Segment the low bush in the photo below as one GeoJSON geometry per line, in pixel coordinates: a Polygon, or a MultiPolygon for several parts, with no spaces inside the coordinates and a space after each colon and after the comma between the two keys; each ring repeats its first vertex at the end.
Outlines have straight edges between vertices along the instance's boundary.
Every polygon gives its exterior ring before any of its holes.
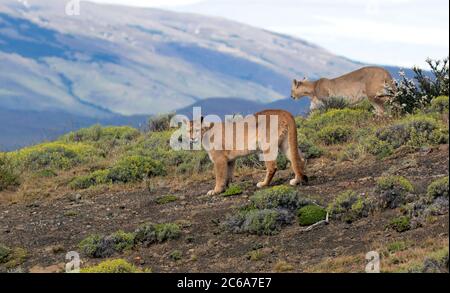
{"type": "Polygon", "coordinates": [[[164,114],[166,115],[161,115],[150,118],[149,122],[148,123],[148,130],[151,132],[159,132],[166,131],[170,129],[170,122],[174,114],[164,114]]]}
{"type": "Polygon", "coordinates": [[[301,226],[309,226],[314,224],[323,220],[325,220],[327,213],[325,209],[319,206],[315,205],[309,205],[302,208],[297,211],[298,221],[301,226]]]}
{"type": "Polygon", "coordinates": [[[321,102],[323,103],[318,107],[318,110],[322,113],[323,113],[333,109],[344,109],[350,107],[350,104],[347,99],[346,99],[342,97],[331,97],[321,102]]]}
{"type": "Polygon", "coordinates": [[[338,125],[352,127],[360,127],[369,123],[371,118],[373,117],[373,114],[367,111],[359,109],[334,109],[328,111],[324,113],[317,112],[312,114],[309,118],[303,121],[300,126],[301,132],[303,127],[312,129],[318,131],[328,126],[336,126],[338,125]]]}
{"type": "Polygon", "coordinates": [[[19,175],[15,169],[13,164],[11,160],[5,155],[1,153],[0,154],[0,191],[12,186],[18,186],[20,183],[19,175]]]}
{"type": "Polygon", "coordinates": [[[399,216],[401,217],[397,217],[391,220],[388,226],[396,231],[400,233],[403,232],[410,230],[411,228],[410,218],[406,216],[399,216]]]}
{"type": "Polygon", "coordinates": [[[309,139],[303,134],[299,131],[298,134],[298,145],[304,157],[304,158],[308,159],[313,158],[317,158],[321,157],[324,152],[320,147],[316,145],[309,139]]]}
{"type": "Polygon", "coordinates": [[[299,198],[297,192],[293,188],[286,186],[276,186],[274,187],[265,189],[257,191],[254,195],[250,197],[250,206],[257,209],[277,209],[282,208],[293,211],[300,207],[299,198]]]}
{"type": "Polygon", "coordinates": [[[79,164],[88,162],[99,155],[98,151],[93,147],[83,143],[69,144],[58,142],[51,142],[22,149],[16,152],[10,153],[11,159],[15,161],[20,167],[31,170],[39,170],[47,168],[60,169],[69,169],[79,164]]]}
{"type": "Polygon", "coordinates": [[[89,236],[80,242],[79,247],[81,251],[89,257],[100,258],[108,257],[112,255],[117,252],[122,252],[122,251],[131,249],[134,245],[134,241],[135,235],[132,233],[127,233],[123,231],[118,231],[106,237],[98,235],[93,235],[89,236]]]}
{"type": "Polygon", "coordinates": [[[390,144],[394,148],[398,148],[404,145],[415,147],[420,147],[428,145],[433,145],[437,144],[448,143],[448,130],[435,119],[430,116],[421,114],[407,117],[399,122],[380,130],[376,134],[377,138],[390,144]]]}
{"type": "Polygon", "coordinates": [[[155,243],[161,243],[170,240],[174,239],[178,239],[181,235],[181,231],[179,225],[171,223],[167,223],[163,224],[145,224],[138,228],[135,232],[135,243],[139,243],[148,246],[155,243]]]}
{"type": "Polygon", "coordinates": [[[366,199],[361,196],[355,192],[351,191],[347,191],[338,195],[334,201],[329,204],[327,211],[331,217],[350,223],[364,217],[367,217],[374,208],[374,206],[370,199],[366,199]]]}
{"type": "Polygon", "coordinates": [[[281,229],[284,226],[292,223],[294,217],[287,210],[273,209],[253,209],[251,210],[244,210],[228,217],[224,224],[226,228],[235,233],[245,233],[259,235],[276,235],[281,229]]]}
{"type": "Polygon", "coordinates": [[[83,268],[79,271],[82,273],[138,273],[142,272],[141,270],[136,267],[125,260],[121,259],[114,259],[112,260],[107,260],[100,263],[96,265],[84,268],[83,268]]]}
{"type": "Polygon", "coordinates": [[[353,130],[351,127],[337,125],[335,126],[328,126],[321,129],[317,134],[318,139],[323,143],[326,145],[332,145],[347,142],[351,137],[353,130]]]}
{"type": "Polygon", "coordinates": [[[431,103],[429,107],[429,111],[442,114],[447,113],[448,115],[449,111],[449,97],[447,96],[441,96],[434,98],[431,102],[431,103]]]}
{"type": "Polygon", "coordinates": [[[429,198],[429,199],[433,200],[439,198],[443,198],[448,200],[449,196],[449,178],[448,176],[437,180],[433,182],[428,186],[427,190],[427,194],[429,198]]]}
{"type": "Polygon", "coordinates": [[[112,182],[113,181],[109,179],[109,171],[107,170],[99,170],[84,176],[80,176],[75,178],[69,183],[69,187],[76,190],[82,189],[86,189],[92,186],[94,186],[102,184],[107,184],[112,182]]]}
{"type": "Polygon", "coordinates": [[[166,169],[164,165],[160,162],[144,156],[135,155],[133,156],[127,156],[123,158],[113,166],[109,172],[108,177],[113,183],[119,182],[120,183],[126,183],[131,182],[140,181],[148,177],[162,176],[166,174],[166,169]]]}
{"type": "Polygon", "coordinates": [[[377,195],[378,200],[379,198],[381,208],[387,208],[394,209],[401,206],[405,204],[411,200],[411,194],[414,190],[414,188],[410,182],[406,178],[399,176],[389,176],[387,177],[383,177],[378,180],[375,192],[377,195]]]}
{"type": "Polygon", "coordinates": [[[60,141],[76,143],[81,142],[92,143],[96,142],[100,142],[104,144],[115,142],[121,144],[132,141],[138,137],[140,133],[137,129],[130,127],[125,126],[115,127],[103,127],[99,125],[95,125],[88,128],[81,129],[77,131],[71,132],[63,136],[59,139],[60,141]]]}
{"type": "Polygon", "coordinates": [[[24,263],[28,255],[27,251],[25,249],[21,248],[10,248],[4,245],[0,244],[0,265],[4,265],[7,269],[12,269],[17,267],[23,263],[24,263]]]}

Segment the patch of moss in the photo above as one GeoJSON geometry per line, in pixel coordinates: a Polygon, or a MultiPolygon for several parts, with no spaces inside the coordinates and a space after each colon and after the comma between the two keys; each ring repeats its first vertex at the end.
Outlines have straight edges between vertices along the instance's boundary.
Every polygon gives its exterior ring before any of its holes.
{"type": "Polygon", "coordinates": [[[173,195],[164,195],[166,196],[162,196],[158,198],[157,198],[155,202],[159,205],[162,205],[174,202],[178,200],[178,197],[173,195]]]}
{"type": "Polygon", "coordinates": [[[414,191],[414,187],[409,180],[403,177],[399,176],[389,176],[380,178],[377,182],[377,186],[375,191],[379,197],[381,208],[389,208],[393,209],[402,206],[408,202],[408,195],[414,191]]]}
{"type": "Polygon", "coordinates": [[[82,273],[139,273],[143,272],[143,271],[139,269],[132,264],[123,259],[113,259],[111,260],[107,260],[100,263],[96,265],[84,268],[83,268],[79,271],[82,273]]]}
{"type": "Polygon", "coordinates": [[[309,226],[314,224],[320,221],[325,220],[327,213],[325,209],[319,206],[315,205],[309,205],[302,208],[297,211],[298,221],[301,226],[309,226]]]}
{"type": "Polygon", "coordinates": [[[228,197],[242,194],[243,192],[242,188],[238,185],[231,185],[223,194],[224,197],[228,197]]]}
{"type": "Polygon", "coordinates": [[[400,233],[403,232],[410,230],[411,228],[410,218],[406,216],[399,216],[401,217],[397,217],[391,220],[388,226],[396,231],[400,233]]]}
{"type": "Polygon", "coordinates": [[[446,198],[448,201],[449,195],[449,178],[448,176],[437,180],[433,182],[428,186],[427,191],[427,195],[431,200],[442,197],[442,198],[446,198]]]}
{"type": "Polygon", "coordinates": [[[154,243],[159,243],[164,242],[168,240],[177,239],[181,236],[181,231],[179,225],[172,223],[166,223],[162,224],[145,224],[139,227],[135,232],[135,243],[140,243],[148,246],[154,243]]]}

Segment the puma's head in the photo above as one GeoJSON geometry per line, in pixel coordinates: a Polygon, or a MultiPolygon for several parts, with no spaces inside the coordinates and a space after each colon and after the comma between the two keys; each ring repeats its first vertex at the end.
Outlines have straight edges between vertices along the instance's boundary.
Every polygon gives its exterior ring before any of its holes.
{"type": "Polygon", "coordinates": [[[199,126],[195,124],[199,122],[197,121],[190,121],[187,126],[187,133],[189,140],[190,143],[197,143],[202,140],[201,139],[203,134],[214,126],[214,123],[208,123],[211,124],[207,127],[205,127],[203,123],[204,121],[204,117],[201,117],[201,118],[199,126]]]}
{"type": "Polygon", "coordinates": [[[295,100],[297,100],[303,97],[311,95],[312,91],[312,86],[311,82],[307,81],[306,78],[302,81],[298,81],[294,79],[292,84],[291,93],[291,97],[295,100]]]}

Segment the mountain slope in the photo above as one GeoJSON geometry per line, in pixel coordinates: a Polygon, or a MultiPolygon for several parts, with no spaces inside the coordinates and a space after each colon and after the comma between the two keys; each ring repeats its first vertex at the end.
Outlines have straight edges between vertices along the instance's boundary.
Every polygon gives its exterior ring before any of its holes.
{"type": "Polygon", "coordinates": [[[103,5],[82,2],[81,16],[67,16],[64,12],[65,1],[50,0],[46,1],[30,0],[28,7],[17,1],[0,0],[0,61],[2,65],[0,76],[0,107],[11,109],[53,110],[58,109],[89,116],[107,116],[112,112],[126,115],[139,114],[151,114],[172,111],[210,97],[244,97],[250,101],[269,102],[288,96],[291,78],[307,75],[313,78],[320,76],[334,76],[356,68],[361,64],[336,56],[316,46],[300,40],[230,21],[190,14],[182,14],[152,9],[142,9],[103,5]]]}

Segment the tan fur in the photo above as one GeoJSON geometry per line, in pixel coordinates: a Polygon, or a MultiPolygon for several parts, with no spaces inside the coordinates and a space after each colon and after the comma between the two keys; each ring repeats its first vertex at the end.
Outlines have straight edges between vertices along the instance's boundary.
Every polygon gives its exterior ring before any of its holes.
{"type": "Polygon", "coordinates": [[[377,115],[384,115],[384,104],[391,98],[391,93],[386,89],[389,87],[395,91],[395,85],[391,74],[386,70],[380,67],[366,67],[334,79],[329,79],[323,78],[314,82],[306,81],[308,80],[301,81],[293,80],[291,95],[293,99],[299,99],[303,97],[308,96],[312,99],[311,104],[311,110],[315,109],[323,102],[332,97],[341,97],[347,99],[352,104],[358,103],[367,97],[371,103],[375,108],[377,115]]]}
{"type": "MultiPolygon", "coordinates": [[[[291,166],[295,174],[295,178],[289,184],[296,185],[308,180],[304,173],[305,163],[298,148],[297,135],[297,130],[294,118],[289,112],[278,110],[267,110],[255,114],[257,122],[259,116],[266,116],[267,128],[267,134],[266,139],[270,138],[269,124],[271,115],[278,115],[278,142],[279,150],[284,153],[291,162],[291,166]]],[[[232,180],[235,161],[239,158],[258,152],[258,150],[250,150],[246,142],[244,150],[236,150],[236,144],[233,150],[226,150],[211,150],[207,153],[214,164],[216,182],[214,190],[209,191],[207,195],[215,195],[224,192],[227,187],[232,180]]],[[[277,170],[277,165],[276,160],[265,162],[266,166],[266,176],[264,180],[256,185],[260,188],[269,186],[277,170]]],[[[247,141],[250,132],[247,125],[244,129],[244,137],[236,137],[236,131],[232,132],[234,141],[242,140],[247,141]]],[[[207,128],[203,128],[202,133],[217,126],[218,127],[222,126],[224,136],[225,123],[216,124],[207,128]]],[[[190,131],[191,139],[195,135],[192,130],[194,125],[191,123],[190,131]]],[[[258,138],[258,124],[254,132],[258,138]]],[[[257,141],[258,145],[261,142],[257,141]]]]}

